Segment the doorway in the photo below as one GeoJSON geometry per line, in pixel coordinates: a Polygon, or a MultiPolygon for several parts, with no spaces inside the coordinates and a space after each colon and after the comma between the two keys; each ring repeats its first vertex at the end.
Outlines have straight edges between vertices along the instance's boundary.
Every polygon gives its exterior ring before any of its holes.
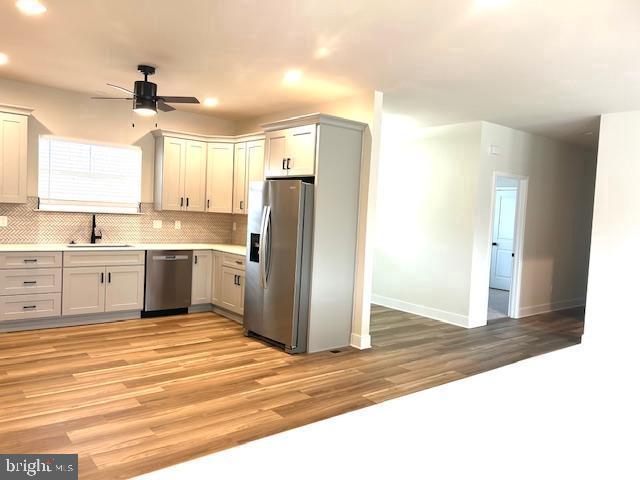
{"type": "Polygon", "coordinates": [[[492,320],[514,316],[511,299],[514,282],[514,275],[516,268],[516,242],[521,180],[510,176],[496,175],[494,190],[494,198],[492,219],[491,256],[487,319],[492,320]]]}

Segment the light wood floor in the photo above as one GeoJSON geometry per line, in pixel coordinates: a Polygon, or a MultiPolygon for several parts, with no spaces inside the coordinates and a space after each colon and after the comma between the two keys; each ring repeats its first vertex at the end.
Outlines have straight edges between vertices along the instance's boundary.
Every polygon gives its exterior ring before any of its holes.
{"type": "Polygon", "coordinates": [[[349,348],[339,352],[292,356],[243,336],[240,325],[213,314],[207,313],[68,328],[0,334],[0,451],[7,453],[79,453],[81,479],[127,478],[329,417],[579,343],[583,330],[582,312],[572,311],[541,315],[518,321],[506,319],[492,322],[486,327],[469,330],[374,306],[372,317],[373,349],[362,352],[349,348]]]}

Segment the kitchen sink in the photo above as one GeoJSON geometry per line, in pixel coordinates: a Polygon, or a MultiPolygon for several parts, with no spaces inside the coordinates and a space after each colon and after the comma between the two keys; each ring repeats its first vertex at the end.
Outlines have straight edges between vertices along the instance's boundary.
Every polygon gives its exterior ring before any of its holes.
{"type": "Polygon", "coordinates": [[[68,244],[67,247],[70,248],[133,248],[135,245],[123,244],[68,244]]]}

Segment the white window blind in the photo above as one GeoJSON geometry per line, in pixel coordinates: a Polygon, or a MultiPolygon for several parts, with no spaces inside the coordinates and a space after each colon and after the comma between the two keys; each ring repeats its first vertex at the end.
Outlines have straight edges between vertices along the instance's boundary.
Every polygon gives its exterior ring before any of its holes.
{"type": "Polygon", "coordinates": [[[46,136],[39,136],[39,163],[38,192],[41,210],[95,212],[132,213],[138,212],[141,198],[141,183],[142,157],[140,148],[129,146],[113,146],[46,136]]]}

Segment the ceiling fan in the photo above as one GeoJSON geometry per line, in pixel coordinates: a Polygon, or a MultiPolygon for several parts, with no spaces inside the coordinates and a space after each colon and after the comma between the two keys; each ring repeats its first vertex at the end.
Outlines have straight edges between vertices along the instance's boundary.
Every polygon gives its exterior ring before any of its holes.
{"type": "Polygon", "coordinates": [[[178,103],[199,104],[198,98],[193,97],[171,96],[157,96],[157,84],[148,81],[148,76],[155,74],[155,67],[146,65],[138,65],[138,71],[144,75],[144,80],[135,81],[133,91],[127,89],[113,84],[107,83],[108,86],[124,92],[131,96],[125,97],[91,97],[92,99],[109,100],[126,100],[133,101],[133,111],[143,116],[148,116],[155,115],[159,109],[164,112],[172,111],[176,109],[168,103],[178,103]]]}

